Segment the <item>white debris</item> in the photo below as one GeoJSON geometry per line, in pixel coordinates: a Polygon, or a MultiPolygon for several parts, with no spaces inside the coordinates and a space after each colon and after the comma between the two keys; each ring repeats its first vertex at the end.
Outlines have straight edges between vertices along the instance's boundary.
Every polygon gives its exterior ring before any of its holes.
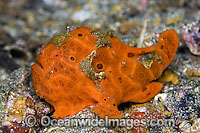
{"type": "Polygon", "coordinates": [[[159,97],[160,98],[164,101],[166,100],[168,94],[166,93],[160,93],[162,94],[158,94],[154,97],[154,101],[158,101],[159,97]]]}
{"type": "Polygon", "coordinates": [[[88,19],[93,17],[93,15],[91,11],[83,10],[79,10],[81,11],[76,11],[71,17],[72,20],[76,22],[82,22],[86,20],[88,20],[88,19]]]}

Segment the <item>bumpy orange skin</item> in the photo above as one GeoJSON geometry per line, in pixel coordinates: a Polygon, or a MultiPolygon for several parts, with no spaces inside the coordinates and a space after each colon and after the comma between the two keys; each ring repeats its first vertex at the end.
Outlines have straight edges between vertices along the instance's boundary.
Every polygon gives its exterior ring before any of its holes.
{"type": "Polygon", "coordinates": [[[106,78],[101,81],[100,84],[101,88],[104,90],[104,94],[113,99],[113,103],[109,103],[106,105],[102,105],[98,103],[95,109],[95,111],[99,113],[102,117],[105,115],[110,115],[109,112],[102,113],[103,106],[111,107],[115,108],[116,112],[118,110],[116,105],[126,102],[130,101],[131,102],[139,102],[139,103],[147,101],[156,95],[162,88],[162,83],[152,82],[154,80],[160,77],[163,71],[172,61],[176,53],[178,46],[178,37],[175,31],[171,30],[166,31],[161,33],[156,47],[152,46],[147,48],[137,48],[125,45],[119,39],[115,38],[107,37],[111,42],[111,47],[102,47],[97,50],[97,56],[93,60],[92,64],[96,71],[97,72],[103,71],[107,74],[106,78]],[[150,68],[146,68],[140,61],[143,57],[149,54],[153,53],[157,56],[152,59],[153,61],[150,68]],[[97,68],[100,63],[101,65],[101,69],[97,68]]]}
{"type": "Polygon", "coordinates": [[[59,118],[63,118],[75,114],[79,111],[92,105],[94,105],[98,102],[98,98],[99,92],[96,88],[96,86],[93,81],[88,78],[84,74],[79,68],[79,62],[84,59],[94,50],[97,39],[94,35],[90,34],[92,32],[87,28],[79,28],[81,29],[74,30],[70,32],[71,36],[65,40],[64,44],[61,45],[59,50],[55,44],[51,43],[45,46],[40,52],[36,59],[36,63],[32,67],[32,73],[33,83],[35,90],[36,94],[44,98],[48,102],[55,107],[54,117],[59,118]],[[78,36],[79,33],[83,36],[78,36]]]}
{"type": "Polygon", "coordinates": [[[178,46],[178,37],[175,31],[169,30],[161,33],[156,47],[152,46],[147,48],[137,48],[128,46],[122,43],[119,39],[108,36],[106,37],[111,43],[111,47],[104,46],[96,49],[97,37],[91,33],[91,30],[87,28],[78,28],[70,32],[71,37],[67,38],[59,49],[55,44],[51,43],[46,46],[42,49],[36,59],[35,63],[32,67],[32,73],[33,83],[36,94],[42,97],[55,108],[54,117],[61,118],[75,114],[83,109],[93,105],[95,106],[94,111],[101,117],[107,115],[111,117],[121,117],[117,107],[120,104],[128,101],[135,102],[146,102],[157,94],[162,88],[162,84],[157,82],[151,82],[160,77],[163,71],[172,61],[176,53],[178,46]],[[106,76],[98,85],[102,89],[97,89],[97,85],[82,72],[79,67],[80,62],[86,58],[95,49],[97,54],[92,61],[92,66],[96,73],[101,72],[105,72],[106,76]],[[142,58],[154,52],[153,61],[150,68],[146,68],[141,62],[142,58]]]}

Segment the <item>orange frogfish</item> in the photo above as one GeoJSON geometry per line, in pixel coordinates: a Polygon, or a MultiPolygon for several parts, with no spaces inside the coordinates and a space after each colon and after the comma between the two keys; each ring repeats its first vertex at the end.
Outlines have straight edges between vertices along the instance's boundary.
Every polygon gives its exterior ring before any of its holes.
{"type": "Polygon", "coordinates": [[[35,62],[32,67],[32,78],[35,92],[39,96],[43,98],[54,107],[55,111],[53,115],[56,118],[64,118],[75,114],[82,110],[82,109],[90,107],[92,105],[94,106],[93,110],[102,118],[106,115],[113,118],[118,118],[121,116],[117,106],[121,103],[128,102],[146,102],[156,95],[163,87],[162,83],[156,82],[155,80],[160,77],[165,68],[170,64],[175,56],[178,46],[178,36],[174,30],[167,30],[161,33],[157,41],[157,43],[147,48],[137,48],[130,46],[124,44],[110,32],[104,34],[96,32],[92,32],[89,28],[77,28],[69,32],[65,33],[58,36],[54,37],[50,43],[40,50],[40,54],[37,57],[35,62]]]}

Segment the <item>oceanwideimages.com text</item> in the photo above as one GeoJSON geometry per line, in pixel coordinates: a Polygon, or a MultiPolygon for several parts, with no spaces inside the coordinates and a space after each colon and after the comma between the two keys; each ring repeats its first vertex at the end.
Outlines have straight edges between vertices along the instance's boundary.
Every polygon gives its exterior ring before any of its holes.
{"type": "MultiPolygon", "coordinates": [[[[43,116],[40,121],[40,124],[44,127],[52,126],[53,127],[91,127],[89,126],[96,127],[126,127],[127,129],[131,129],[139,127],[146,127],[148,126],[153,127],[157,126],[158,127],[167,127],[174,126],[175,124],[175,120],[173,119],[160,119],[156,118],[152,119],[136,119],[130,118],[122,119],[124,118],[118,119],[112,119],[107,116],[106,115],[104,119],[96,118],[75,118],[57,119],[53,119],[48,116],[43,116]]],[[[25,122],[26,126],[31,127],[35,126],[35,125],[37,121],[35,117],[36,116],[30,115],[25,118],[25,122]]]]}

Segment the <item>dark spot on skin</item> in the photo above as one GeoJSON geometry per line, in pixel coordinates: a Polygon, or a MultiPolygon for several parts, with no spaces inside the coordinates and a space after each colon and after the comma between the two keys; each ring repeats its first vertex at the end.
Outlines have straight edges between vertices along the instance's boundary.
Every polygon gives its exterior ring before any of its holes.
{"type": "Polygon", "coordinates": [[[55,67],[54,66],[54,71],[57,72],[57,68],[55,67]]]}
{"type": "Polygon", "coordinates": [[[71,61],[74,61],[75,59],[72,55],[70,58],[71,61]]]}
{"type": "Polygon", "coordinates": [[[70,68],[70,71],[74,73],[77,71],[73,68],[70,68]]]}
{"type": "Polygon", "coordinates": [[[112,71],[109,72],[112,73],[112,71]]]}
{"type": "Polygon", "coordinates": [[[63,46],[63,49],[66,49],[66,46],[63,46]]]}
{"type": "Polygon", "coordinates": [[[149,94],[148,92],[146,96],[148,96],[152,93],[149,92],[149,94]]]}
{"type": "Polygon", "coordinates": [[[161,45],[161,49],[163,49],[163,45],[161,45]]]}
{"type": "Polygon", "coordinates": [[[72,41],[70,44],[70,47],[74,47],[74,43],[72,41]]]}
{"type": "Polygon", "coordinates": [[[112,105],[115,106],[115,104],[112,105]]]}
{"type": "Polygon", "coordinates": [[[59,79],[59,83],[63,88],[64,86],[64,82],[60,80],[59,79]]]}
{"type": "Polygon", "coordinates": [[[147,90],[147,88],[145,86],[142,90],[143,92],[147,90]]]}
{"type": "Polygon", "coordinates": [[[130,58],[134,56],[134,54],[130,52],[126,55],[129,57],[130,57],[130,58]]]}
{"type": "Polygon", "coordinates": [[[97,68],[100,69],[104,68],[103,67],[103,66],[100,62],[98,65],[97,63],[97,68]]]}
{"type": "Polygon", "coordinates": [[[82,33],[81,35],[79,32],[78,37],[82,37],[82,33]]]}
{"type": "Polygon", "coordinates": [[[171,52],[167,51],[167,55],[170,55],[170,53],[171,52]]]}
{"type": "Polygon", "coordinates": [[[120,76],[118,79],[121,84],[122,82],[122,78],[120,76]]]}
{"type": "Polygon", "coordinates": [[[59,62],[59,66],[62,70],[63,69],[63,65],[60,63],[59,62]]]}
{"type": "Polygon", "coordinates": [[[56,54],[55,56],[57,57],[59,55],[56,54]]]}
{"type": "Polygon", "coordinates": [[[103,100],[106,101],[106,99],[103,100]]]}

